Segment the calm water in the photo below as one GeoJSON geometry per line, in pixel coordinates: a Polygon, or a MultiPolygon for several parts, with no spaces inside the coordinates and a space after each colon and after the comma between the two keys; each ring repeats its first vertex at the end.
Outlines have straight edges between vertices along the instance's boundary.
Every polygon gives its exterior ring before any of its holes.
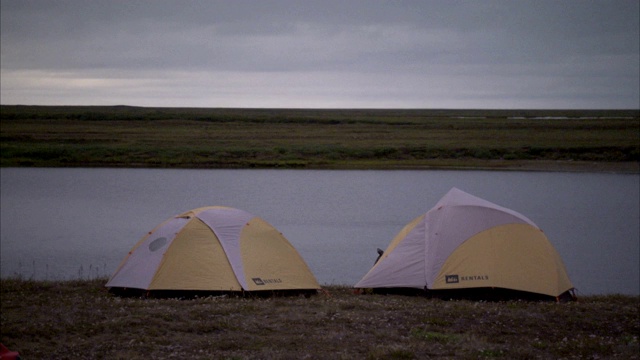
{"type": "Polygon", "coordinates": [[[353,285],[368,271],[376,257],[376,247],[385,248],[393,237],[407,222],[430,209],[452,186],[522,213],[542,228],[558,251],[579,294],[621,293],[640,294],[640,238],[640,179],[639,175],[560,173],[458,171],[381,171],[211,170],[87,169],[46,169],[2,168],[1,173],[1,275],[41,279],[65,279],[109,276],[130,249],[144,234],[169,217],[200,206],[222,205],[240,208],[263,218],[280,230],[299,251],[321,283],[353,285]]]}

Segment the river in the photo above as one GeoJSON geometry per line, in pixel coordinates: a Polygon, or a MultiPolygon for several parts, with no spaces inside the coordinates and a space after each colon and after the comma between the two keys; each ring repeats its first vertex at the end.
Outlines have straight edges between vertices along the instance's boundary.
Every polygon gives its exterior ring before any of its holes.
{"type": "Polygon", "coordinates": [[[455,187],[487,200],[522,213],[542,228],[562,258],[578,294],[640,294],[640,174],[491,171],[424,171],[254,170],[91,169],[83,168],[2,168],[0,172],[1,184],[1,214],[0,218],[1,276],[52,280],[103,277],[110,275],[131,248],[144,234],[169,217],[197,207],[217,205],[236,207],[261,217],[281,231],[305,259],[321,284],[353,285],[368,271],[377,255],[376,248],[385,248],[397,232],[409,221],[430,209],[450,188],[455,187]]]}

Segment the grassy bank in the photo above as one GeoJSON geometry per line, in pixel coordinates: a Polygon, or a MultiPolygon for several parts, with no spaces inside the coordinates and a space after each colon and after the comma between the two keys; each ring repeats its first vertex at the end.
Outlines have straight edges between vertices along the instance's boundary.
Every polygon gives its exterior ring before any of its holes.
{"type": "Polygon", "coordinates": [[[594,358],[610,358],[631,359],[639,357],[640,299],[636,296],[588,296],[574,303],[525,302],[521,301],[495,302],[447,301],[405,296],[355,295],[349,287],[329,286],[327,292],[312,297],[264,298],[209,297],[192,300],[125,299],[112,296],[103,287],[106,279],[86,281],[43,282],[2,278],[1,283],[1,342],[29,359],[93,359],[97,358],[124,359],[168,358],[215,359],[328,359],[501,358],[505,359],[594,358]]]}
{"type": "Polygon", "coordinates": [[[0,164],[4,166],[66,166],[158,167],[209,168],[306,168],[355,169],[408,168],[536,168],[535,164],[545,169],[566,168],[579,170],[596,164],[615,164],[603,167],[637,172],[640,159],[640,112],[636,110],[565,110],[349,110],[275,109],[199,109],[177,108],[5,106],[1,106],[1,141],[0,164]]]}

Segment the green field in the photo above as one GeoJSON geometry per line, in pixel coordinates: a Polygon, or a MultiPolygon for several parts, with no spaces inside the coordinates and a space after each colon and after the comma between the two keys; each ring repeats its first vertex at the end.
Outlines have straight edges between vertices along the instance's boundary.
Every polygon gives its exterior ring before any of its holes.
{"type": "Polygon", "coordinates": [[[640,160],[640,110],[331,110],[309,109],[235,109],[110,107],[88,106],[14,106],[2,105],[1,110],[1,166],[78,167],[98,167],[263,168],[318,168],[322,169],[377,168],[456,168],[475,167],[516,168],[532,162],[551,164],[612,163],[637,165],[640,160]]]}

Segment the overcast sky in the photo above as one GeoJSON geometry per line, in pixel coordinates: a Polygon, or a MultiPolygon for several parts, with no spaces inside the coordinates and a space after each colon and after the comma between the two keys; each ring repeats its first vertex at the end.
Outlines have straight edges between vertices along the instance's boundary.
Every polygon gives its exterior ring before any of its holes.
{"type": "Polygon", "coordinates": [[[1,103],[48,105],[113,105],[203,107],[379,108],[640,108],[640,2],[636,0],[578,0],[366,1],[345,0],[297,1],[173,1],[1,0],[1,103]]]}

